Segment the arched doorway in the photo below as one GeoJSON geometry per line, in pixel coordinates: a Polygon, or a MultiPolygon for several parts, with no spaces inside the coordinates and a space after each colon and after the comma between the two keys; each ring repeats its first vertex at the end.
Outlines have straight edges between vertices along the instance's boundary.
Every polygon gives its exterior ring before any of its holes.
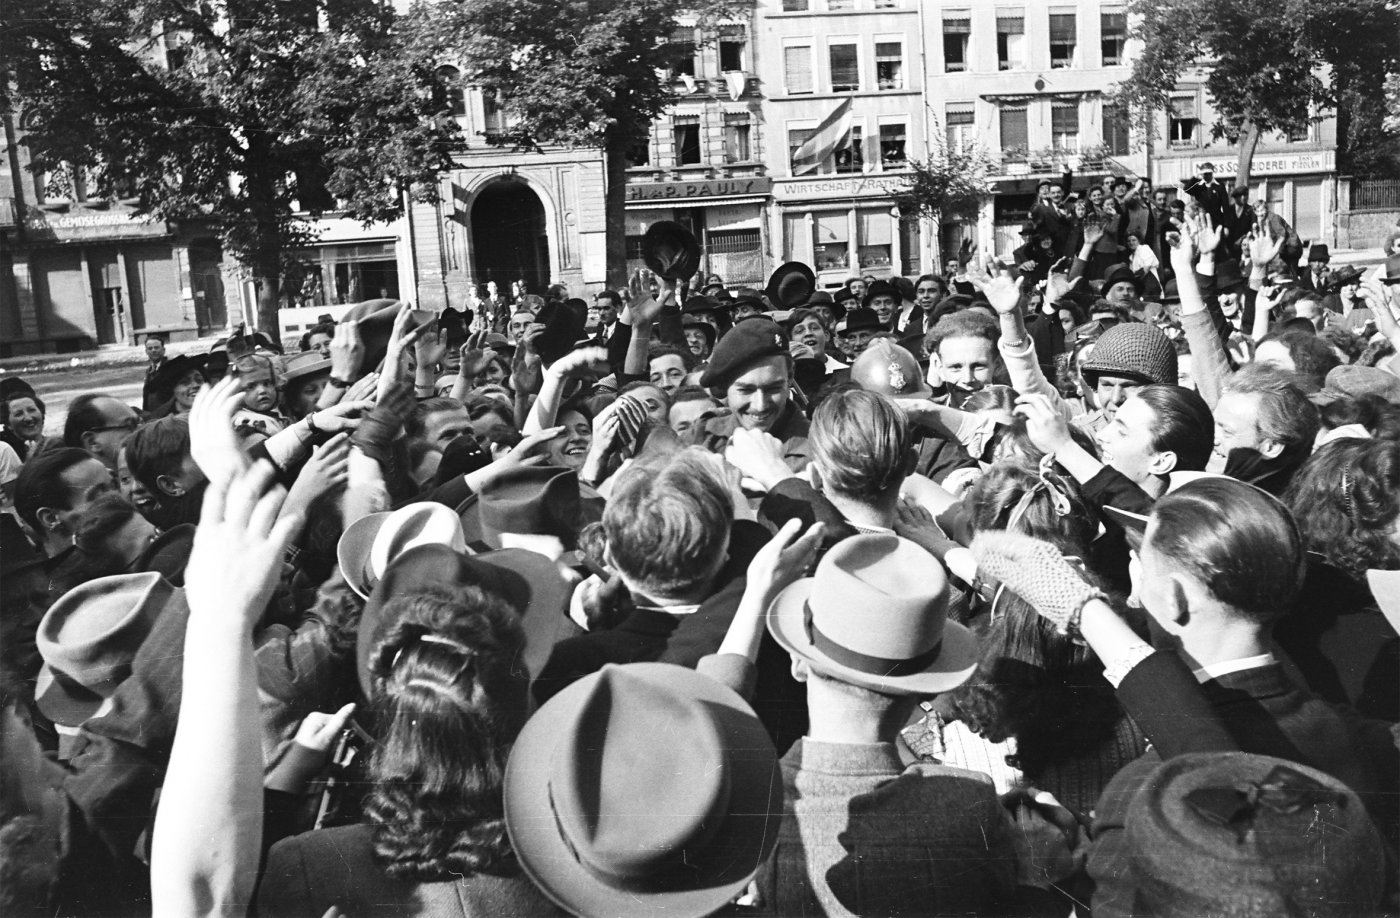
{"type": "Polygon", "coordinates": [[[524,279],[529,292],[543,292],[550,281],[550,262],[545,210],[539,196],[523,181],[499,180],[487,185],[478,195],[472,207],[471,220],[476,282],[482,284],[495,280],[503,292],[509,290],[512,282],[524,279]]]}

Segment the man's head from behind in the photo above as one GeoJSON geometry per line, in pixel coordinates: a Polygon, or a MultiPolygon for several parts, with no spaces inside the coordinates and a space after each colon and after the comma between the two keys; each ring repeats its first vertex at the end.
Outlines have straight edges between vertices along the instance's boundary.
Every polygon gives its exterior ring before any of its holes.
{"type": "Polygon", "coordinates": [[[655,463],[638,464],[624,473],[608,504],[602,521],[609,561],[631,591],[661,602],[694,603],[704,600],[726,556],[734,506],[729,486],[723,478],[716,457],[696,448],[681,451],[655,463]]]}
{"type": "Polygon", "coordinates": [[[1261,341],[1256,351],[1255,363],[1270,365],[1280,370],[1296,374],[1298,383],[1308,392],[1315,392],[1321,389],[1329,371],[1339,365],[1340,361],[1329,345],[1314,334],[1306,331],[1291,330],[1280,333],[1270,334],[1261,341]]]}
{"type": "Polygon", "coordinates": [[[879,394],[862,390],[848,390],[835,393],[823,400],[814,415],[810,433],[814,465],[824,490],[838,497],[872,505],[896,496],[908,472],[913,456],[913,440],[905,413],[890,400],[879,394]]]}

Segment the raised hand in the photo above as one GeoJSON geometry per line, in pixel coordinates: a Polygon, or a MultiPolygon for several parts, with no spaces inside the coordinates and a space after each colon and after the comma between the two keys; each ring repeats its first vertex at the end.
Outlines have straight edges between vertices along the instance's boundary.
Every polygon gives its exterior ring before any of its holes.
{"type": "Polygon", "coordinates": [[[748,566],[746,588],[760,591],[765,600],[764,607],[781,592],[808,572],[816,558],[825,530],[825,524],[817,522],[798,538],[801,520],[791,519],[756,553],[748,566]]]}
{"type": "Polygon", "coordinates": [[[1201,255],[1212,254],[1222,242],[1224,234],[1224,228],[1215,226],[1211,217],[1206,213],[1202,213],[1195,227],[1195,244],[1201,255]]]}
{"type": "Polygon", "coordinates": [[[1018,277],[1014,279],[1008,275],[1000,275],[984,284],[981,291],[998,314],[1014,314],[1020,307],[1023,279],[1018,277]]]}
{"type": "Polygon", "coordinates": [[[361,335],[358,322],[353,321],[337,324],[330,347],[331,375],[342,381],[354,380],[361,367],[365,352],[365,348],[361,335]]]}
{"type": "Polygon", "coordinates": [[[226,484],[246,468],[250,462],[239,446],[233,429],[232,418],[242,405],[243,385],[237,377],[227,376],[210,387],[206,385],[197,393],[188,418],[192,458],[211,484],[217,483],[226,484]]]}
{"type": "MultiPolygon", "coordinates": [[[[448,349],[446,329],[439,329],[434,333],[424,332],[414,343],[417,360],[417,365],[421,368],[426,367],[434,370],[441,364],[445,357],[448,349]]],[[[430,325],[437,326],[436,319],[430,325]]]]}
{"type": "Polygon", "coordinates": [[[1017,398],[1015,413],[1026,419],[1027,433],[1034,445],[1044,453],[1052,455],[1073,441],[1068,423],[1061,412],[1052,404],[1046,395],[1039,393],[1031,393],[1017,398]]]}
{"type": "Polygon", "coordinates": [[[572,350],[557,360],[547,369],[550,374],[564,380],[582,377],[592,372],[608,373],[608,350],[603,347],[588,347],[572,350]]]}
{"type": "Polygon", "coordinates": [[[343,486],[348,481],[350,448],[350,435],[342,431],[314,450],[309,460],[304,464],[290,490],[283,506],[283,514],[295,513],[306,516],[314,502],[323,495],[343,486]]]}
{"type": "Polygon", "coordinates": [[[1261,232],[1257,231],[1248,238],[1248,250],[1251,264],[1257,268],[1263,269],[1277,257],[1284,241],[1283,237],[1274,238],[1265,230],[1261,232]]]}
{"type": "Polygon", "coordinates": [[[1095,219],[1086,219],[1082,225],[1083,241],[1085,245],[1091,245],[1096,243],[1105,235],[1105,228],[1102,221],[1095,219]]]}
{"type": "Polygon", "coordinates": [[[725,451],[725,459],[739,470],[745,478],[751,480],[764,490],[769,490],[779,482],[795,475],[784,460],[784,450],[782,442],[768,433],[758,430],[740,428],[734,432],[725,451]]]}

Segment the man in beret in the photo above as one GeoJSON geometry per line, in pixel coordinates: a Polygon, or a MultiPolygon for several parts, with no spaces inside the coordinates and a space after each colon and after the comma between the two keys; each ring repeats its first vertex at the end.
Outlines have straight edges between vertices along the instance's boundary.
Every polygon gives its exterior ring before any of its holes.
{"type": "Polygon", "coordinates": [[[739,322],[717,344],[700,382],[734,412],[741,427],[766,432],[783,442],[785,460],[796,466],[806,465],[808,421],[790,397],[794,364],[787,337],[778,325],[765,317],[753,317],[739,322]]]}

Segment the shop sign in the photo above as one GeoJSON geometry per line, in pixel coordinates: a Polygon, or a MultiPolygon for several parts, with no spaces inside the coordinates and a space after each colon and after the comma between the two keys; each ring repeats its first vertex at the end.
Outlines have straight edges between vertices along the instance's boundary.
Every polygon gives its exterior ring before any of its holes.
{"type": "Polygon", "coordinates": [[[903,193],[909,183],[906,176],[889,176],[883,177],[865,176],[833,177],[805,180],[783,181],[774,188],[774,197],[781,201],[829,198],[890,197],[903,193]]]}
{"type": "Polygon", "coordinates": [[[168,228],[165,222],[137,217],[127,210],[107,211],[82,211],[60,214],[51,214],[35,208],[28,208],[24,223],[26,234],[32,238],[42,240],[73,241],[167,235],[168,228]]]}
{"type": "Polygon", "coordinates": [[[630,184],[626,186],[626,203],[636,203],[658,201],[672,201],[676,202],[695,201],[702,202],[707,199],[767,195],[772,187],[772,179],[768,177],[746,177],[742,178],[700,181],[630,184]]]}
{"type": "MultiPolygon", "coordinates": [[[[1329,172],[1335,170],[1335,152],[1330,150],[1301,153],[1294,153],[1271,155],[1255,155],[1251,164],[1251,176],[1317,172],[1329,172]]],[[[1238,163],[1236,158],[1223,159],[1215,163],[1217,176],[1233,176],[1237,174],[1238,163]]]]}

